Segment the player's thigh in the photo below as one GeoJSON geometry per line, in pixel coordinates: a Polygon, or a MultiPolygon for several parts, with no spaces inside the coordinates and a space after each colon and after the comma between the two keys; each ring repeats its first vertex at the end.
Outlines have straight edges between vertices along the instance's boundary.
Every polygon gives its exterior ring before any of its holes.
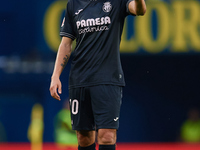
{"type": "Polygon", "coordinates": [[[69,90],[70,106],[71,115],[72,127],[73,130],[79,130],[77,131],[84,130],[89,130],[87,131],[94,130],[95,128],[94,119],[92,110],[91,101],[87,88],[73,88],[69,90]]]}
{"type": "Polygon", "coordinates": [[[122,93],[122,87],[113,85],[98,85],[100,86],[95,86],[90,89],[90,93],[91,97],[93,111],[96,127],[97,131],[99,129],[118,129],[119,125],[120,109],[121,105],[122,93]]]}

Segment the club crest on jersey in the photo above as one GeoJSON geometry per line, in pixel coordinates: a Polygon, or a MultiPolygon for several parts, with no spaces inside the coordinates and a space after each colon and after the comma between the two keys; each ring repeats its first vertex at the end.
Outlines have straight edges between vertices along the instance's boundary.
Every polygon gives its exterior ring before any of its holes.
{"type": "Polygon", "coordinates": [[[112,6],[110,2],[105,2],[102,8],[104,12],[110,12],[112,8],[112,6]]]}

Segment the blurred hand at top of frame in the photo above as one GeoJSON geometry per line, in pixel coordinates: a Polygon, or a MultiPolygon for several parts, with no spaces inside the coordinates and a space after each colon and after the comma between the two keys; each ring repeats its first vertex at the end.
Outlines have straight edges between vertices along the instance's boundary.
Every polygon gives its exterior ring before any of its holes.
{"type": "Polygon", "coordinates": [[[60,101],[61,100],[59,94],[58,96],[58,92],[60,95],[62,92],[62,85],[60,79],[56,77],[52,77],[51,79],[50,90],[49,88],[52,97],[55,98],[55,99],[60,101]]]}

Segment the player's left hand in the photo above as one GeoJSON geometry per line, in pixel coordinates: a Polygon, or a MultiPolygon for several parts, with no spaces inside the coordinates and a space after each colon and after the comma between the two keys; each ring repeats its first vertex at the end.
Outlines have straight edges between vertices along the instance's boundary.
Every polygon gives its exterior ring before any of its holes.
{"type": "Polygon", "coordinates": [[[60,95],[62,92],[62,86],[59,78],[55,78],[55,77],[51,79],[51,81],[50,90],[49,88],[52,97],[55,98],[55,99],[60,101],[61,99],[59,95],[58,96],[58,92],[60,95]]]}

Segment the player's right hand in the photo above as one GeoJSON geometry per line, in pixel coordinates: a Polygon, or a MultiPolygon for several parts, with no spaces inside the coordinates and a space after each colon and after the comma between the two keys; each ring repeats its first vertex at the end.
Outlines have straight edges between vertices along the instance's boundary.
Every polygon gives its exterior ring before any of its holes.
{"type": "Polygon", "coordinates": [[[62,86],[59,78],[53,77],[51,79],[50,90],[49,88],[51,96],[57,100],[61,101],[59,100],[61,100],[59,94],[58,96],[58,92],[60,95],[62,92],[62,86]]]}

